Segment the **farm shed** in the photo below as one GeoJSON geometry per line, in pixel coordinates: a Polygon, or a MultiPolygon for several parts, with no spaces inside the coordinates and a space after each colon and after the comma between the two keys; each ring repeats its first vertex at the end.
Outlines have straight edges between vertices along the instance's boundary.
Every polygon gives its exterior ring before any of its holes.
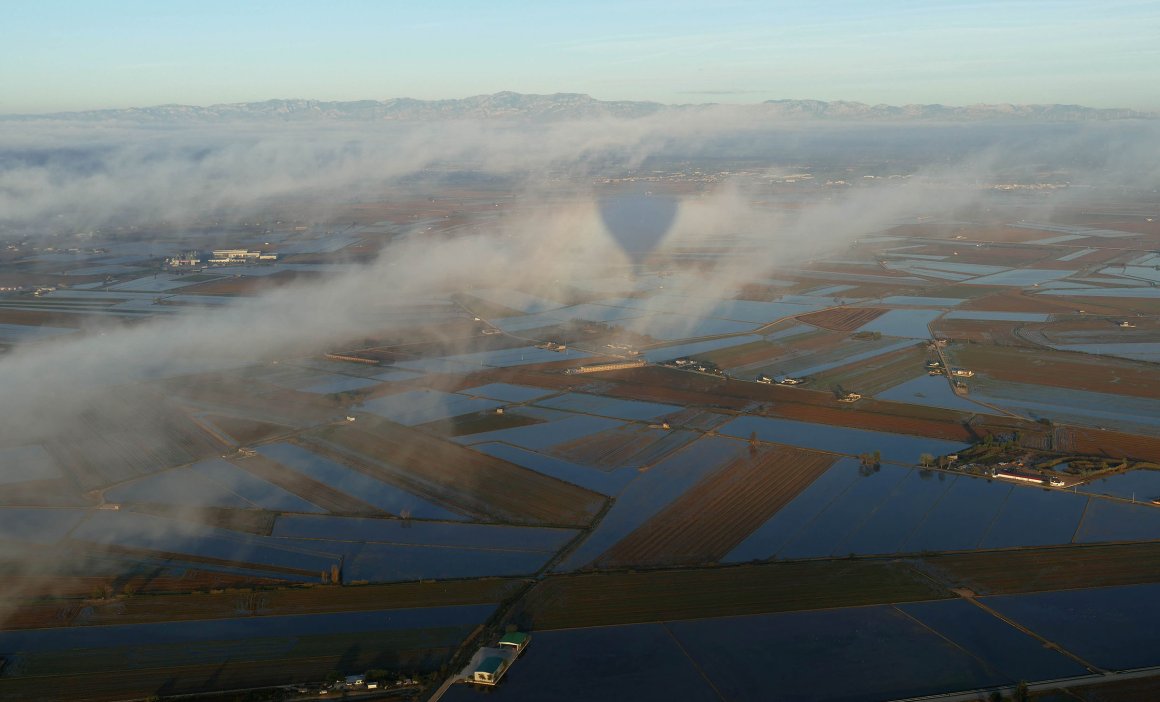
{"type": "Polygon", "coordinates": [[[521,653],[530,641],[530,636],[522,632],[510,632],[501,638],[498,643],[499,647],[512,649],[517,656],[521,653]]]}
{"type": "Polygon", "coordinates": [[[473,674],[473,681],[482,684],[493,685],[497,683],[502,676],[507,666],[507,662],[503,657],[493,656],[484,659],[475,670],[473,674]]]}

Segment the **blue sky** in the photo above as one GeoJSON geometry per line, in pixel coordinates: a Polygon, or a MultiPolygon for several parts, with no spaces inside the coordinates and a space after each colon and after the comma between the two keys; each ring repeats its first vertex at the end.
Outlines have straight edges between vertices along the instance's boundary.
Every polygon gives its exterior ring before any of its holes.
{"type": "Polygon", "coordinates": [[[690,102],[752,102],[782,98],[844,99],[873,103],[1073,103],[1101,107],[1160,108],[1160,1],[962,2],[883,0],[817,2],[652,0],[612,2],[397,0],[274,1],[160,0],[8,0],[0,24],[0,114],[180,103],[201,105],[281,98],[323,99],[450,98],[508,90],[531,93],[582,92],[598,98],[690,102]]]}

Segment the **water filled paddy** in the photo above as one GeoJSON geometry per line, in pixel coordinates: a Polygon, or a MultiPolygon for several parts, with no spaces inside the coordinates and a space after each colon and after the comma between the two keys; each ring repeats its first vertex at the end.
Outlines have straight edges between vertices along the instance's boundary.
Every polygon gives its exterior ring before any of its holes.
{"type": "Polygon", "coordinates": [[[873,332],[878,332],[884,335],[916,339],[926,339],[931,337],[928,325],[942,314],[941,310],[915,309],[897,309],[889,311],[859,328],[858,331],[873,332]]]}
{"type": "Polygon", "coordinates": [[[570,348],[565,352],[559,352],[527,346],[519,348],[477,352],[452,356],[403,361],[396,363],[394,367],[424,373],[464,373],[486,367],[507,367],[587,358],[590,354],[570,348]]]}
{"type": "Polygon", "coordinates": [[[379,415],[399,424],[411,426],[470,413],[492,410],[502,406],[504,402],[483,398],[475,398],[457,394],[427,389],[422,389],[378,397],[367,401],[359,409],[379,415]]]}
{"type": "Polygon", "coordinates": [[[1051,680],[1082,675],[1089,672],[1073,660],[1045,647],[1038,641],[965,600],[921,602],[896,605],[897,609],[914,618],[980,658],[989,668],[1006,673],[1011,680],[1051,680]]]}
{"type": "MultiPolygon", "coordinates": [[[[517,427],[456,437],[455,441],[468,445],[493,442],[505,443],[532,450],[543,450],[559,444],[573,441],[622,425],[621,421],[609,418],[583,415],[571,415],[541,424],[517,427]]],[[[557,412],[554,410],[543,410],[549,412],[557,412]]]]}
{"type": "Polygon", "coordinates": [[[653,420],[680,411],[682,407],[643,401],[629,400],[582,393],[568,393],[539,401],[538,405],[545,407],[573,412],[598,415],[632,421],[644,421],[653,420]]]}
{"type": "Polygon", "coordinates": [[[760,341],[763,337],[752,335],[743,336],[697,342],[693,342],[649,349],[642,352],[641,357],[649,362],[657,362],[701,354],[720,349],[760,341]]]}
{"type": "Polygon", "coordinates": [[[876,399],[884,400],[970,412],[986,411],[983,407],[955,393],[949,386],[945,377],[941,375],[937,376],[922,375],[888,389],[875,395],[876,399]]]}
{"type": "Polygon", "coordinates": [[[504,383],[492,383],[487,385],[470,388],[459,391],[459,394],[487,398],[504,402],[517,403],[528,402],[557,393],[556,390],[504,383]]]}
{"type": "Polygon", "coordinates": [[[1108,355],[1150,362],[1160,362],[1160,343],[1154,342],[1139,342],[1137,343],[1099,343],[1077,344],[1052,344],[1053,348],[1061,350],[1087,353],[1097,355],[1108,355]]]}
{"type": "Polygon", "coordinates": [[[1038,285],[1045,282],[1067,277],[1075,272],[1067,270],[1041,269],[1016,269],[972,279],[964,283],[971,285],[984,285],[1025,287],[1038,285]]]}
{"type": "Polygon", "coordinates": [[[1120,288],[1086,288],[1077,290],[1067,289],[1057,289],[1043,290],[1037,293],[1042,295],[1061,296],[1106,297],[1141,298],[1160,298],[1160,287],[1122,287],[1120,288]]]}
{"type": "Polygon", "coordinates": [[[636,467],[618,468],[610,471],[606,471],[575,463],[503,443],[484,443],[471,445],[473,449],[549,476],[607,495],[615,494],[639,475],[636,467]]]}
{"type": "Polygon", "coordinates": [[[559,302],[527,293],[519,290],[504,288],[471,289],[473,296],[528,314],[533,314],[563,307],[559,302]]]}
{"type": "Polygon", "coordinates": [[[916,463],[923,453],[929,453],[935,456],[953,453],[962,448],[962,444],[942,440],[876,431],[849,428],[767,417],[741,416],[723,425],[719,430],[721,434],[748,439],[753,432],[761,440],[801,447],[850,455],[880,451],[884,461],[903,463],[910,465],[916,463]]]}
{"type": "Polygon", "coordinates": [[[275,521],[272,536],[299,539],[316,539],[421,546],[555,552],[567,544],[579,532],[571,529],[524,527],[484,524],[470,524],[415,520],[384,519],[326,516],[281,516],[275,521]]]}
{"type": "Polygon", "coordinates": [[[1117,502],[1092,498],[1074,539],[1075,543],[1087,543],[1113,541],[1145,541],[1160,540],[1160,508],[1149,504],[1137,504],[1117,502]]]}
{"type": "Polygon", "coordinates": [[[953,320],[974,320],[997,321],[1028,322],[1043,322],[1048,321],[1050,315],[1043,313],[1013,312],[970,310],[955,310],[945,314],[944,319],[953,320]]]}
{"type": "Polygon", "coordinates": [[[899,341],[881,339],[869,341],[854,341],[846,342],[829,351],[777,362],[777,366],[794,375],[813,375],[846,365],[870,359],[881,355],[913,346],[915,342],[910,339],[899,341]]]}
{"type": "Polygon", "coordinates": [[[1160,664],[1160,629],[1155,624],[1160,621],[1160,584],[1137,585],[980,598],[989,606],[1100,667],[1121,670],[1160,664]]]}
{"type": "Polygon", "coordinates": [[[283,443],[277,443],[262,446],[257,449],[260,454],[277,462],[285,467],[392,514],[407,512],[416,518],[460,520],[464,517],[391,484],[373,478],[361,472],[312,453],[295,445],[283,443]]]}
{"type": "Polygon", "coordinates": [[[851,554],[863,555],[1052,545],[1085,542],[1160,539],[1160,510],[1057,490],[1048,490],[936,471],[923,471],[886,465],[876,472],[861,471],[856,460],[839,461],[726,556],[726,562],[787,558],[839,557],[851,554]]]}
{"type": "Polygon", "coordinates": [[[1160,426],[1160,400],[1020,383],[988,383],[975,383],[972,389],[972,396],[980,400],[1019,412],[1034,419],[1046,417],[1056,420],[1070,420],[1077,423],[1090,425],[1094,424],[1124,427],[1132,426],[1153,427],[1160,426]]]}
{"type": "Polygon", "coordinates": [[[629,699],[639,702],[670,702],[674,700],[693,702],[719,702],[720,698],[682,652],[679,644],[662,623],[629,626],[535,632],[534,640],[500,685],[487,691],[487,698],[467,685],[455,685],[441,698],[448,702],[476,702],[483,699],[508,700],[543,700],[547,702],[604,702],[629,699]]]}
{"type": "Polygon", "coordinates": [[[268,616],[206,621],[182,621],[148,624],[72,627],[0,632],[0,646],[3,650],[17,653],[106,649],[110,647],[143,647],[173,645],[196,645],[204,642],[275,637],[285,637],[414,629],[456,629],[447,633],[445,645],[457,643],[461,628],[473,626],[487,618],[494,609],[494,604],[323,614],[268,616]]]}
{"type": "Polygon", "coordinates": [[[56,462],[43,446],[37,445],[30,445],[5,448],[0,448],[0,477],[0,484],[6,484],[37,480],[49,480],[63,477],[60,469],[56,462]]]}
{"type": "Polygon", "coordinates": [[[94,511],[69,534],[69,539],[99,544],[180,554],[196,557],[317,573],[328,571],[338,558],[319,549],[305,549],[268,537],[245,534],[145,514],[122,511],[94,511]]]}
{"type": "MultiPolygon", "coordinates": [[[[951,600],[908,609],[880,606],[540,632],[502,684],[486,693],[500,700],[544,699],[565,702],[600,702],[611,699],[658,700],[725,700],[732,702],[768,700],[845,700],[856,702],[906,698],[1032,680],[1083,674],[1085,670],[993,617],[963,610],[961,601],[951,600]],[[975,628],[988,634],[984,640],[975,635],[975,628]],[[591,680],[591,684],[576,685],[576,680],[591,680]]],[[[454,686],[444,698],[457,702],[479,699],[479,693],[467,686],[454,686]]]]}
{"type": "Polygon", "coordinates": [[[224,488],[242,497],[260,508],[277,511],[316,513],[326,511],[301,497],[268,482],[226,461],[218,459],[212,459],[192,465],[190,469],[195,471],[224,488]]]}
{"type": "Polygon", "coordinates": [[[881,304],[887,306],[900,306],[933,307],[939,308],[957,306],[966,300],[962,298],[954,298],[911,296],[899,295],[901,296],[889,296],[882,299],[881,304]]]}
{"type": "Polygon", "coordinates": [[[0,540],[44,544],[55,543],[69,533],[86,515],[86,510],[74,509],[56,509],[13,507],[0,507],[0,540]]]}
{"type": "Polygon", "coordinates": [[[38,326],[6,323],[0,323],[0,342],[12,344],[19,343],[31,340],[36,340],[74,333],[76,329],[61,327],[38,326]]]}
{"type": "Polygon", "coordinates": [[[130,483],[119,485],[106,491],[106,500],[115,503],[151,503],[192,506],[208,506],[228,508],[249,509],[256,508],[254,504],[221,485],[206,478],[199,472],[187,467],[169,470],[130,483]]]}
{"type": "Polygon", "coordinates": [[[372,582],[402,582],[419,580],[515,576],[532,575],[541,569],[554,555],[547,552],[482,548],[476,549],[466,548],[432,547],[373,543],[323,542],[336,547],[343,555],[343,577],[345,582],[365,581],[372,582]]]}
{"type": "Polygon", "coordinates": [[[565,571],[583,567],[629,533],[637,528],[704,477],[747,450],[746,443],[717,437],[704,437],[655,465],[631,482],[618,494],[612,507],[595,529],[556,569],[565,571]]]}
{"type": "Polygon", "coordinates": [[[739,334],[751,332],[757,329],[762,324],[709,317],[697,317],[678,314],[658,313],[623,320],[618,323],[628,330],[660,340],[675,340],[732,334],[739,334]]]}
{"type": "Polygon", "coordinates": [[[1077,490],[1087,493],[1107,495],[1146,502],[1160,497],[1160,470],[1141,469],[1098,478],[1081,486],[1077,490]]]}

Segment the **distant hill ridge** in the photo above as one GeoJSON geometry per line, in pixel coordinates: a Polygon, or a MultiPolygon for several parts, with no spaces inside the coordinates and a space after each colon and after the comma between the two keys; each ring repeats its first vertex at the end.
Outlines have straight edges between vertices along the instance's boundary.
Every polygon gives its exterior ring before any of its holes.
{"type": "Polygon", "coordinates": [[[420,121],[470,119],[516,119],[547,121],[609,117],[631,119],[666,113],[678,114],[715,110],[762,118],[786,120],[975,122],[980,121],[1074,122],[1160,118],[1160,114],[1121,108],[1096,108],[1058,104],[1036,105],[988,104],[961,106],[929,105],[869,105],[861,102],[782,99],[747,105],[697,104],[672,105],[640,101],[601,101],[584,94],[566,93],[543,95],[502,92],[458,99],[434,100],[395,98],[387,100],[335,101],[288,99],[205,106],[171,105],[44,114],[0,116],[5,121],[71,120],[76,121],[123,121],[141,123],[187,122],[198,123],[268,120],[290,122],[331,121],[367,122],[378,121],[420,121]]]}

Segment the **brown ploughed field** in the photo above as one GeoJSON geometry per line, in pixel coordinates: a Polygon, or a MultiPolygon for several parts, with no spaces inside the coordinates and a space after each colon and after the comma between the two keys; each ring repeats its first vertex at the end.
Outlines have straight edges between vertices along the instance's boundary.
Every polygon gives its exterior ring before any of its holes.
{"type": "Polygon", "coordinates": [[[1160,542],[1129,544],[1084,545],[939,555],[924,558],[923,562],[952,586],[965,586],[980,594],[1005,594],[1160,582],[1160,542]]]}
{"type": "Polygon", "coordinates": [[[454,443],[368,415],[362,415],[357,426],[349,424],[319,427],[298,438],[308,449],[335,458],[372,476],[442,503],[454,510],[480,518],[512,522],[577,526],[587,525],[602,507],[605,498],[599,494],[471,450],[454,443]]]}
{"type": "Polygon", "coordinates": [[[977,345],[965,345],[953,349],[953,355],[958,364],[984,373],[990,378],[1001,381],[1039,384],[1088,391],[1119,394],[1148,398],[1160,397],[1160,366],[1111,358],[1044,349],[1031,349],[977,345]]]}
{"type": "MultiPolygon", "coordinates": [[[[524,581],[516,579],[484,579],[349,586],[293,586],[274,588],[278,581],[266,581],[267,588],[219,590],[211,592],[136,594],[130,597],[110,599],[104,602],[78,599],[49,602],[30,602],[17,608],[12,618],[5,620],[6,629],[108,625],[232,618],[240,616],[272,616],[445,606],[499,602],[513,594],[524,581]],[[76,617],[81,609],[86,609],[83,619],[76,617]]],[[[85,591],[86,595],[100,584],[94,583],[85,591]]]]}
{"type": "Polygon", "coordinates": [[[853,331],[884,314],[888,310],[876,308],[854,308],[847,307],[826,310],[798,316],[796,320],[815,326],[834,331],[853,331]]]}
{"type": "Polygon", "coordinates": [[[260,455],[231,459],[233,464],[265,480],[305,499],[332,513],[359,514],[378,514],[381,510],[352,496],[334,489],[327,485],[284,467],[277,462],[260,455]]]}
{"type": "Polygon", "coordinates": [[[549,577],[532,589],[513,616],[513,622],[526,629],[542,630],[649,622],[940,599],[952,596],[904,563],[861,560],[837,560],[789,563],[754,564],[716,568],[590,573],[549,577]]]}
{"type": "Polygon", "coordinates": [[[925,373],[923,364],[928,358],[929,353],[918,345],[835,368],[813,377],[815,388],[828,388],[837,385],[864,395],[873,395],[925,373]]]}
{"type": "Polygon", "coordinates": [[[830,467],[835,460],[834,456],[805,450],[785,447],[766,447],[736,459],[700,481],[667,507],[596,559],[597,566],[701,564],[717,562],[830,467]]]}
{"type": "Polygon", "coordinates": [[[939,319],[931,323],[931,330],[940,336],[951,340],[983,345],[1018,346],[1032,347],[1030,343],[1015,334],[1015,329],[1023,323],[1004,321],[948,319],[939,319]]]}
{"type": "Polygon", "coordinates": [[[1077,427],[1067,427],[1066,432],[1069,449],[1076,453],[1088,455],[1099,455],[1117,459],[1127,458],[1156,463],[1160,463],[1160,437],[1136,435],[1116,431],[1077,427]]]}

